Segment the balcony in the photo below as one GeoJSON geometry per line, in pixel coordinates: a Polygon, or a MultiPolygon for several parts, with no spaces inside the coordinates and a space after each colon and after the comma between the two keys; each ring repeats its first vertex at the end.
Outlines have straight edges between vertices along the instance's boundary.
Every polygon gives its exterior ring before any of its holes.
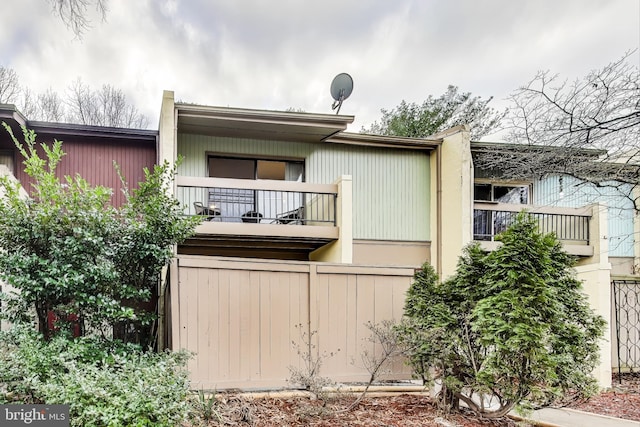
{"type": "Polygon", "coordinates": [[[337,220],[338,184],[313,184],[298,182],[270,180],[252,180],[177,176],[176,196],[185,207],[185,214],[202,216],[202,221],[196,229],[196,234],[179,249],[182,253],[192,253],[231,256],[268,257],[292,259],[307,259],[310,252],[338,239],[339,231],[337,220]]]}
{"type": "Polygon", "coordinates": [[[473,240],[479,242],[485,250],[494,250],[498,244],[495,240],[495,236],[504,231],[514,222],[517,214],[524,210],[536,221],[540,232],[545,233],[554,233],[569,253],[578,256],[592,256],[594,252],[592,242],[590,242],[590,222],[592,215],[592,207],[574,208],[540,207],[528,205],[507,204],[487,202],[475,202],[473,218],[473,240]]]}

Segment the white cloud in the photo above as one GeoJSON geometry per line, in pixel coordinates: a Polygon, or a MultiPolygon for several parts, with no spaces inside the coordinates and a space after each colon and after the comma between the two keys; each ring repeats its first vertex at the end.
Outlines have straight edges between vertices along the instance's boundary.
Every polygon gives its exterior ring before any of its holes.
{"type": "Polygon", "coordinates": [[[354,78],[354,93],[345,103],[340,113],[357,115],[351,130],[357,130],[380,117],[380,108],[392,108],[403,99],[419,102],[429,95],[440,95],[449,83],[483,97],[494,96],[498,107],[509,92],[528,81],[539,69],[550,69],[573,79],[620,57],[624,52],[640,46],[640,2],[628,0],[542,0],[530,1],[490,0],[458,0],[340,1],[308,2],[280,0],[211,1],[199,0],[111,0],[106,23],[93,14],[93,26],[80,41],[51,14],[45,0],[5,0],[0,28],[0,64],[15,68],[24,84],[39,92],[49,87],[62,92],[78,76],[91,85],[111,84],[122,89],[136,106],[150,117],[152,126],[156,125],[163,88],[176,91],[176,97],[185,101],[214,105],[283,109],[293,107],[315,112],[331,113],[330,80],[340,72],[349,72],[354,78]]]}

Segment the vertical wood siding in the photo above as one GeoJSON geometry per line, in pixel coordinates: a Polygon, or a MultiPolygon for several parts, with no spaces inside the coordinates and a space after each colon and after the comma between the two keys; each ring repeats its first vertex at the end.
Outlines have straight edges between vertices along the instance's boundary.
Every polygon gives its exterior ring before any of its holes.
{"type": "Polygon", "coordinates": [[[260,383],[284,385],[283,380],[289,376],[288,366],[299,364],[297,354],[291,350],[291,342],[298,339],[299,328],[295,325],[308,323],[308,288],[306,275],[293,272],[259,271],[228,269],[180,268],[179,277],[180,284],[178,288],[180,305],[178,312],[181,331],[179,347],[195,352],[197,356],[188,363],[194,388],[245,387],[260,383]]]}
{"type": "MultiPolygon", "coordinates": [[[[62,147],[66,154],[62,159],[56,171],[58,177],[79,175],[93,185],[101,185],[113,189],[112,203],[116,206],[123,205],[125,198],[121,191],[122,185],[114,167],[114,161],[118,164],[124,177],[127,181],[129,188],[135,188],[139,182],[144,180],[144,167],[152,168],[156,161],[156,148],[154,143],[103,139],[94,139],[80,140],[72,138],[65,138],[62,147]]],[[[16,167],[16,176],[22,184],[26,191],[30,191],[31,181],[21,167],[16,167]]],[[[40,156],[44,156],[43,151],[39,150],[40,156]]]]}
{"type": "MultiPolygon", "coordinates": [[[[562,176],[562,186],[560,182],[560,175],[553,175],[534,182],[533,189],[533,203],[537,205],[567,207],[580,207],[594,203],[602,203],[607,206],[609,246],[609,257],[633,257],[634,227],[633,222],[634,212],[633,203],[619,191],[613,188],[598,188],[590,184],[586,184],[570,176],[562,176]]],[[[631,192],[631,187],[622,187],[622,191],[631,192]]]]}
{"type": "Polygon", "coordinates": [[[199,135],[178,134],[178,151],[185,159],[179,170],[180,174],[187,176],[207,176],[205,152],[210,152],[304,159],[306,181],[312,183],[332,183],[342,175],[351,175],[353,179],[353,215],[354,239],[429,241],[430,183],[429,154],[414,151],[386,149],[332,144],[315,144],[203,136],[199,135]]]}
{"type": "MultiPolygon", "coordinates": [[[[191,256],[179,258],[178,284],[172,283],[170,293],[177,293],[177,305],[170,308],[178,335],[172,337],[174,349],[187,349],[196,353],[188,365],[193,389],[277,387],[289,386],[290,366],[301,368],[304,364],[299,352],[308,352],[309,337],[313,333],[314,355],[335,352],[334,356],[325,359],[320,374],[337,380],[366,381],[369,374],[360,361],[364,351],[376,351],[367,340],[371,333],[364,324],[386,320],[401,320],[404,296],[412,279],[412,269],[368,268],[353,266],[335,266],[328,270],[322,265],[307,262],[259,261],[252,262],[191,256]]],[[[390,379],[405,379],[410,377],[410,372],[400,359],[391,366],[390,379]]]]}
{"type": "Polygon", "coordinates": [[[429,192],[429,158],[427,154],[406,150],[397,150],[326,144],[320,146],[310,154],[307,166],[307,172],[310,182],[330,182],[339,176],[344,174],[353,176],[353,217],[354,239],[406,240],[429,240],[429,192]]]}
{"type": "MultiPolygon", "coordinates": [[[[381,350],[370,341],[372,333],[367,324],[373,324],[392,319],[398,320],[402,318],[405,298],[410,282],[407,277],[376,275],[374,270],[371,274],[355,274],[346,272],[338,274],[318,274],[318,285],[316,298],[318,318],[318,347],[320,354],[334,354],[324,361],[322,370],[330,373],[332,379],[346,381],[360,381],[368,373],[362,362],[362,355],[366,352],[372,356],[381,350]]],[[[404,365],[403,360],[397,359],[389,368],[393,372],[392,379],[411,378],[410,370],[404,365]]]]}

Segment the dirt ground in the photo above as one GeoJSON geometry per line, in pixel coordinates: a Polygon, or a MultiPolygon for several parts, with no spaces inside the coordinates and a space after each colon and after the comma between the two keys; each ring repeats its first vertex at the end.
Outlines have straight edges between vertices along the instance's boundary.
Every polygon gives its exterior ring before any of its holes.
{"type": "MultiPolygon", "coordinates": [[[[490,420],[480,418],[470,412],[459,414],[446,414],[440,411],[429,396],[402,394],[384,397],[366,397],[354,411],[343,411],[355,398],[348,396],[312,401],[305,397],[250,399],[231,394],[218,394],[214,402],[210,402],[210,420],[196,420],[188,426],[253,426],[257,427],[278,426],[292,426],[335,427],[339,426],[390,427],[434,426],[441,427],[514,427],[524,425],[509,418],[490,420]]],[[[570,403],[568,407],[594,413],[640,421],[640,374],[624,374],[620,380],[615,375],[613,389],[593,397],[587,401],[570,403]]]]}

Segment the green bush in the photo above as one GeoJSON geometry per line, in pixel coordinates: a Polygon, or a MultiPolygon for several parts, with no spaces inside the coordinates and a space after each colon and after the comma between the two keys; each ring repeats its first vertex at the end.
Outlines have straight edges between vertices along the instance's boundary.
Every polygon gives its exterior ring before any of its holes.
{"type": "Polygon", "coordinates": [[[73,340],[59,335],[46,342],[37,332],[22,328],[0,335],[0,403],[27,403],[70,404],[71,426],[175,426],[185,418],[189,409],[186,401],[189,385],[186,364],[190,355],[184,352],[145,353],[138,347],[111,341],[102,341],[84,337],[73,340]]]}
{"type": "Polygon", "coordinates": [[[572,268],[575,260],[567,254],[554,236],[540,234],[534,221],[521,213],[514,224],[497,239],[503,243],[497,250],[485,254],[477,244],[466,248],[453,276],[441,284],[429,264],[416,273],[405,302],[405,320],[400,330],[402,339],[409,349],[409,359],[415,372],[424,379],[438,379],[441,384],[440,401],[445,408],[456,410],[462,401],[472,409],[488,417],[503,416],[516,406],[523,408],[548,404],[564,394],[571,393],[586,396],[597,390],[597,384],[590,374],[598,363],[599,341],[603,335],[605,320],[593,313],[572,268]]]}
{"type": "Polygon", "coordinates": [[[5,125],[18,151],[24,158],[24,171],[32,180],[29,199],[21,197],[18,183],[5,176],[0,176],[0,246],[0,278],[18,292],[0,294],[4,304],[0,316],[12,322],[30,322],[35,313],[40,331],[46,338],[62,329],[71,329],[77,326],[81,334],[111,334],[122,339],[135,340],[146,347],[155,345],[152,324],[156,316],[153,309],[159,303],[156,291],[162,270],[173,258],[173,247],[191,235],[199,219],[185,216],[180,202],[169,194],[177,168],[166,163],[144,170],[145,178],[129,193],[122,177],[126,203],[117,209],[110,202],[114,189],[91,185],[79,175],[60,178],[56,168],[65,155],[60,141],[38,147],[35,132],[23,128],[24,143],[19,142],[9,127],[5,125]],[[59,319],[54,326],[49,322],[51,313],[59,319]],[[38,155],[42,149],[46,156],[38,155]]]}

